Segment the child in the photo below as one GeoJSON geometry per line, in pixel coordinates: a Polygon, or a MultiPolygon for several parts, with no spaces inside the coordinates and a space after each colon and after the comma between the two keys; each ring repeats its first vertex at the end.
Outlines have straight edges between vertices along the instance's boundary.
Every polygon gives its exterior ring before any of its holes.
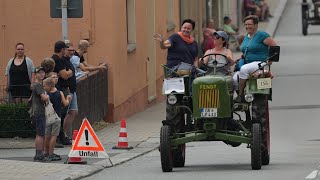
{"type": "Polygon", "coordinates": [[[35,70],[35,82],[31,84],[32,94],[32,101],[31,114],[34,118],[36,123],[36,130],[35,147],[36,153],[34,159],[34,161],[48,161],[49,159],[45,156],[43,152],[44,146],[45,124],[46,124],[45,111],[44,103],[48,102],[49,97],[45,92],[42,85],[43,78],[44,80],[45,73],[44,69],[41,67],[37,67],[35,70]]]}
{"type": "MultiPolygon", "coordinates": [[[[68,106],[71,101],[71,96],[69,95],[65,98],[62,92],[56,89],[55,86],[57,81],[55,81],[55,75],[57,78],[57,74],[52,72],[52,73],[48,74],[51,75],[43,81],[43,86],[45,90],[48,94],[50,98],[50,102],[52,103],[54,109],[60,118],[61,116],[61,104],[65,105],[63,106],[68,106]]],[[[47,124],[46,127],[45,136],[46,134],[45,141],[45,153],[49,159],[49,160],[54,161],[58,161],[62,158],[58,155],[53,153],[56,142],[57,137],[59,134],[61,126],[61,121],[57,121],[51,124],[47,124]]]]}

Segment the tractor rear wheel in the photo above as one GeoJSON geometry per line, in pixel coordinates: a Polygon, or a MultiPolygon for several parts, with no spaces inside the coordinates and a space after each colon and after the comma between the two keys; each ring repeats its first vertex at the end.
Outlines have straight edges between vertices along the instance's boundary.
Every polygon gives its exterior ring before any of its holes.
{"type": "Polygon", "coordinates": [[[252,104],[252,119],[254,123],[256,122],[261,124],[261,143],[262,161],[262,165],[268,165],[270,160],[270,134],[269,117],[268,98],[266,95],[256,95],[254,100],[252,104]]]}
{"type": "Polygon", "coordinates": [[[166,125],[165,125],[161,127],[160,136],[160,151],[161,161],[162,171],[165,172],[171,172],[173,168],[173,156],[171,147],[170,138],[171,133],[170,126],[166,125]]]}
{"type": "Polygon", "coordinates": [[[252,135],[251,152],[251,166],[253,170],[257,170],[261,169],[261,164],[262,166],[261,159],[261,128],[259,123],[254,123],[252,126],[252,135]]]}

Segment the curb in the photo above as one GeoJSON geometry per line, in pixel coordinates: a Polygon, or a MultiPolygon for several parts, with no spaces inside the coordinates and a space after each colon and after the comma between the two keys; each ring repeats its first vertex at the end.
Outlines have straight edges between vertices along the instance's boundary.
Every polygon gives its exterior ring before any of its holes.
{"type": "Polygon", "coordinates": [[[112,165],[109,160],[109,159],[105,159],[98,162],[94,163],[91,165],[71,165],[64,170],[57,172],[52,173],[38,178],[40,180],[40,179],[51,180],[75,180],[84,178],[95,174],[107,168],[111,168],[122,164],[139,157],[144,155],[157,149],[159,145],[158,143],[150,142],[149,143],[147,139],[146,141],[142,141],[138,146],[131,150],[122,150],[126,152],[124,152],[114,156],[110,157],[111,162],[113,163],[113,167],[112,165]]]}

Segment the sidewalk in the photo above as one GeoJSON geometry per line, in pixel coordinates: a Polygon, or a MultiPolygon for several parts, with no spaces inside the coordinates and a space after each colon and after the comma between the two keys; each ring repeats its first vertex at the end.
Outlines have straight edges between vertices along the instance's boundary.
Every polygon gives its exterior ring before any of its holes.
{"type": "MultiPolygon", "coordinates": [[[[34,139],[0,139],[0,175],[1,179],[15,180],[22,179],[76,179],[91,175],[111,166],[109,160],[95,159],[85,159],[89,163],[86,165],[79,165],[63,164],[66,160],[71,147],[56,149],[56,153],[62,155],[63,160],[58,162],[42,163],[33,162],[34,150],[34,139]]],[[[165,118],[165,103],[160,103],[155,105],[143,112],[137,114],[127,119],[127,127],[129,146],[135,147],[131,150],[113,150],[112,147],[116,145],[118,141],[119,129],[119,122],[109,125],[96,133],[115,166],[125,162],[154,150],[159,146],[159,133],[161,125],[161,121],[165,118]]],[[[265,30],[273,37],[287,0],[267,0],[270,6],[271,12],[274,16],[268,23],[259,23],[260,28],[265,30]]],[[[236,58],[238,53],[235,53],[236,58]]]]}

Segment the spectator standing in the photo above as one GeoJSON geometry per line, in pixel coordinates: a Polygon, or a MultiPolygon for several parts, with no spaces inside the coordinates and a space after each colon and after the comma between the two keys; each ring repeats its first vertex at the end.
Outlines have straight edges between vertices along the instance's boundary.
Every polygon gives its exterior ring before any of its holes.
{"type": "Polygon", "coordinates": [[[7,65],[6,68],[5,74],[6,80],[6,86],[5,88],[8,92],[9,97],[9,101],[12,101],[17,103],[20,102],[25,102],[30,98],[31,92],[30,86],[33,81],[33,77],[34,67],[33,63],[31,59],[25,55],[24,50],[24,44],[22,43],[17,43],[15,47],[16,49],[15,56],[9,60],[7,65]]]}
{"type": "Polygon", "coordinates": [[[29,111],[31,116],[35,119],[36,126],[36,130],[35,147],[36,153],[34,157],[34,161],[48,161],[49,159],[45,156],[43,152],[44,148],[45,124],[46,126],[45,110],[44,103],[48,102],[50,96],[46,95],[46,94],[42,84],[45,74],[44,69],[41,67],[37,67],[35,70],[35,80],[33,84],[31,85],[32,93],[32,101],[31,110],[29,111]]]}
{"type": "MultiPolygon", "coordinates": [[[[75,52],[73,46],[72,48],[72,44],[68,43],[70,44],[67,44],[67,52],[64,57],[64,60],[66,64],[66,67],[71,70],[73,72],[71,77],[69,77],[68,81],[69,91],[70,89],[69,95],[70,95],[72,99],[67,109],[66,114],[64,120],[63,127],[65,135],[65,141],[68,142],[69,142],[71,138],[67,136],[67,135],[70,129],[71,131],[73,121],[78,114],[77,94],[76,93],[76,81],[75,70],[70,60],[70,59],[74,54],[75,52]]],[[[64,94],[65,96],[67,95],[65,94],[64,94]]]]}
{"type": "MultiPolygon", "coordinates": [[[[57,89],[63,92],[65,96],[69,95],[70,92],[69,87],[69,83],[68,79],[72,77],[73,75],[73,71],[67,66],[66,61],[64,57],[66,53],[66,48],[67,48],[66,44],[62,41],[57,41],[55,44],[54,49],[54,53],[51,58],[55,61],[54,73],[55,71],[58,75],[59,79],[58,78],[58,82],[56,85],[57,89]]],[[[57,139],[57,145],[60,147],[64,147],[60,144],[66,145],[70,145],[72,144],[70,140],[69,139],[65,137],[65,134],[62,128],[59,129],[61,129],[59,135],[57,139]]],[[[61,114],[61,127],[64,127],[63,126],[66,113],[67,109],[63,107],[61,114]]]]}
{"type": "MultiPolygon", "coordinates": [[[[60,91],[56,89],[55,84],[56,80],[54,80],[55,76],[57,77],[57,75],[52,72],[50,76],[43,81],[43,86],[49,97],[55,111],[60,118],[61,118],[61,110],[62,106],[61,106],[63,103],[63,106],[68,106],[71,100],[71,96],[69,95],[68,94],[67,99],[65,98],[63,93],[60,91]]],[[[53,124],[46,124],[45,135],[45,154],[51,162],[52,161],[57,161],[62,160],[60,156],[54,153],[54,150],[56,142],[57,136],[59,135],[61,124],[61,120],[56,120],[58,121],[51,123],[53,124]]]]}
{"type": "Polygon", "coordinates": [[[48,57],[47,57],[45,58],[44,58],[41,64],[41,67],[43,67],[46,74],[46,77],[48,77],[48,73],[49,74],[54,71],[55,66],[55,62],[52,58],[48,57]]]}

